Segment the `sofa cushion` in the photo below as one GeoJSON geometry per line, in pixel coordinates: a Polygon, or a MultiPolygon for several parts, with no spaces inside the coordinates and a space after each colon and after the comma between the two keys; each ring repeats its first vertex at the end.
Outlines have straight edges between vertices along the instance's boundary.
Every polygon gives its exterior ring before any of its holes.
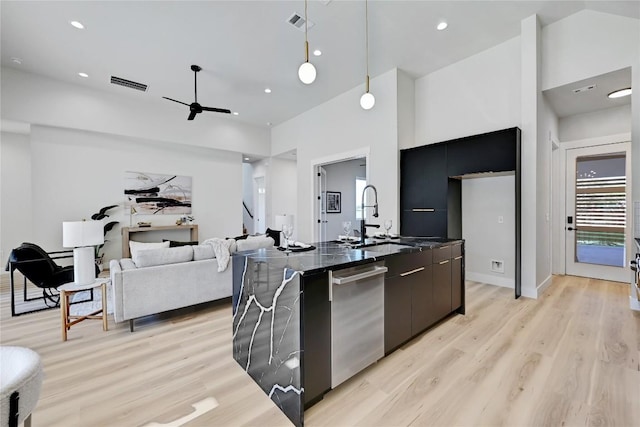
{"type": "Polygon", "coordinates": [[[208,244],[204,244],[200,245],[196,245],[192,246],[193,252],[193,260],[196,261],[215,258],[215,254],[212,246],[208,244]]]}
{"type": "Polygon", "coordinates": [[[180,246],[182,247],[139,250],[133,257],[133,261],[138,268],[160,265],[171,264],[193,261],[193,251],[192,246],[180,246]]]}
{"type": "Polygon", "coordinates": [[[135,263],[135,256],[138,251],[152,249],[165,248],[169,248],[169,241],[165,242],[149,243],[144,242],[130,241],[129,244],[131,256],[135,263]]]}
{"type": "Polygon", "coordinates": [[[124,271],[125,270],[130,270],[135,269],[137,268],[135,264],[133,263],[132,259],[128,258],[125,258],[120,260],[121,269],[124,271]]]}
{"type": "Polygon", "coordinates": [[[264,248],[274,246],[274,239],[270,237],[264,236],[249,236],[246,240],[237,240],[237,250],[240,251],[255,250],[260,248],[264,248]]]}

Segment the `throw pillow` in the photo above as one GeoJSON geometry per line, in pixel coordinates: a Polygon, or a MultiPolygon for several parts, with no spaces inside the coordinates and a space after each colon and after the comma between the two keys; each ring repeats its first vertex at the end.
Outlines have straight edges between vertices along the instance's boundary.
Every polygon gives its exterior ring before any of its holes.
{"type": "Polygon", "coordinates": [[[169,248],[169,242],[160,242],[148,243],[144,242],[130,241],[129,243],[131,258],[135,258],[135,256],[139,251],[152,249],[165,248],[169,248]]]}
{"type": "Polygon", "coordinates": [[[277,230],[273,230],[269,228],[267,228],[266,233],[267,236],[273,238],[275,243],[275,246],[280,246],[280,235],[281,231],[277,230]]]}
{"type": "Polygon", "coordinates": [[[197,245],[200,243],[197,241],[176,241],[165,239],[163,239],[163,242],[169,241],[169,247],[176,247],[192,245],[197,245]]]}
{"type": "Polygon", "coordinates": [[[192,261],[193,257],[193,251],[192,246],[182,246],[182,247],[139,250],[133,258],[133,261],[138,268],[148,267],[162,265],[180,263],[192,261]]]}
{"type": "Polygon", "coordinates": [[[203,244],[201,245],[196,245],[192,246],[194,255],[193,257],[194,261],[198,261],[207,259],[211,259],[215,258],[215,254],[212,246],[208,244],[203,244]]]}

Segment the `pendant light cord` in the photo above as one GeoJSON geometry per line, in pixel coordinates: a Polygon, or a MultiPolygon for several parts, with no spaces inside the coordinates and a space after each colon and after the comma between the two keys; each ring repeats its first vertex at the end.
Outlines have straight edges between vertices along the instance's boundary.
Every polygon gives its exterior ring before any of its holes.
{"type": "Polygon", "coordinates": [[[308,28],[307,7],[308,3],[307,0],[305,0],[305,18],[304,16],[305,22],[305,61],[309,63],[309,57],[308,40],[307,36],[308,28]]]}
{"type": "MultiPolygon", "coordinates": [[[[366,72],[367,78],[368,80],[369,72],[369,52],[368,31],[368,0],[365,0],[365,28],[366,38],[365,36],[366,42],[366,72]]],[[[368,89],[367,87],[367,91],[368,93],[368,89]]]]}

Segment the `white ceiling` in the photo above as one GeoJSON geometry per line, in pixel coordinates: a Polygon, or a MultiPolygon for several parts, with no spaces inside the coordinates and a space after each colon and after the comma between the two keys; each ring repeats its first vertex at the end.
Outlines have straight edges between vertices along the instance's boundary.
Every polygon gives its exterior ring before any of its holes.
{"type": "MultiPolygon", "coordinates": [[[[204,68],[198,77],[198,100],[202,105],[237,110],[240,115],[229,119],[265,126],[283,122],[364,82],[365,70],[364,1],[309,1],[308,18],[316,24],[309,32],[310,49],[322,49],[323,56],[311,58],[319,73],[316,82],[307,87],[297,79],[297,68],[304,59],[304,33],[285,22],[293,12],[304,13],[304,1],[43,1],[4,1],[0,3],[1,22],[1,65],[127,96],[148,99],[187,117],[187,107],[161,99],[166,96],[189,103],[193,101],[193,74],[189,68],[192,63],[204,68]],[[144,93],[109,84],[110,75],[148,84],[150,89],[144,93]],[[72,20],[82,21],[86,29],[78,31],[68,23],[72,20]],[[88,80],[77,76],[80,71],[90,74],[88,80]],[[15,56],[23,61],[20,65],[11,61],[15,56]],[[264,94],[265,86],[273,89],[271,94],[264,94]]],[[[405,70],[414,77],[420,77],[518,35],[522,19],[537,12],[544,26],[586,8],[640,19],[640,1],[374,1],[369,3],[370,73],[372,78],[395,67],[405,70]],[[435,26],[443,18],[450,24],[446,31],[436,31],[435,26]]]]}

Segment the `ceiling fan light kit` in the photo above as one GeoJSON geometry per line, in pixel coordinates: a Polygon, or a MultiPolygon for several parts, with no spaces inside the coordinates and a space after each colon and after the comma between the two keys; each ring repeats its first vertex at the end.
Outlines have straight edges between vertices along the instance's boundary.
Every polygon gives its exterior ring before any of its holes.
{"type": "Polygon", "coordinates": [[[197,73],[203,69],[197,65],[191,65],[191,69],[194,73],[194,102],[190,104],[167,97],[162,98],[184,105],[189,106],[190,113],[187,120],[193,120],[197,114],[201,113],[204,111],[219,112],[217,113],[231,114],[231,110],[227,109],[208,107],[203,106],[197,102],[197,73]]]}
{"type": "Polygon", "coordinates": [[[368,0],[365,0],[365,37],[366,59],[366,72],[365,89],[365,93],[361,96],[360,100],[360,104],[363,109],[368,110],[372,109],[375,104],[375,99],[374,95],[370,91],[370,82],[368,64],[369,66],[369,59],[368,28],[368,0]]]}
{"type": "Polygon", "coordinates": [[[308,31],[307,6],[307,0],[305,0],[305,53],[305,61],[300,66],[298,70],[298,76],[301,82],[308,85],[314,82],[317,74],[315,66],[309,62],[309,47],[307,35],[308,31]]]}

